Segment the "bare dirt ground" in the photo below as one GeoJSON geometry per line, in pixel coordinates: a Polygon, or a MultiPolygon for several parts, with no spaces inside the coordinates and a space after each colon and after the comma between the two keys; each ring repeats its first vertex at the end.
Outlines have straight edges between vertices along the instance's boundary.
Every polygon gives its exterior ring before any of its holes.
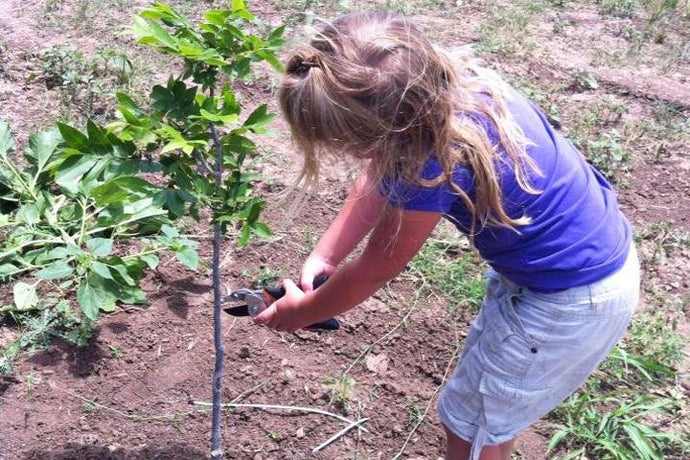
{"type": "MultiPolygon", "coordinates": [[[[367,417],[366,433],[354,430],[316,455],[311,450],[345,426],[325,416],[246,409],[232,410],[224,419],[224,446],[227,459],[381,459],[385,458],[436,459],[443,456],[444,439],[435,408],[437,394],[454,361],[473,314],[469,311],[452,317],[445,301],[433,294],[421,294],[419,280],[408,273],[371,299],[341,317],[343,328],[336,332],[275,333],[242,319],[224,318],[225,359],[224,400],[315,407],[357,419],[367,417]]],[[[210,276],[206,271],[193,272],[165,262],[144,283],[151,305],[144,309],[125,307],[103,318],[96,336],[85,349],[63,344],[20,359],[13,374],[0,380],[0,459],[207,459],[211,416],[190,404],[190,400],[210,400],[213,357],[210,276]]],[[[662,223],[679,232],[690,232],[690,161],[688,132],[665,131],[662,126],[688,119],[690,112],[690,59],[683,53],[667,58],[664,44],[649,42],[634,56],[622,58],[631,44],[623,35],[642,26],[634,20],[605,15],[595,3],[571,2],[556,8],[548,2],[520,32],[506,26],[492,33],[508,42],[505,51],[485,53],[492,66],[528,88],[546,111],[553,102],[559,107],[562,129],[572,135],[589,128],[589,136],[615,126],[632,155],[629,172],[621,171],[618,188],[623,208],[638,230],[662,223]],[[583,113],[607,111],[595,104],[623,104],[622,116],[586,126],[583,113]],[[586,72],[598,81],[597,89],[578,87],[576,72],[586,72]],[[658,107],[674,109],[663,119],[658,107]]],[[[40,71],[39,53],[57,43],[67,43],[89,55],[99,48],[134,50],[132,39],[122,33],[143,1],[92,1],[83,13],[84,1],[0,0],[0,118],[9,121],[18,139],[64,115],[63,99],[30,76],[40,71]]],[[[296,171],[300,156],[289,143],[285,125],[278,121],[273,139],[264,140],[261,193],[271,204],[264,217],[276,234],[270,241],[254,243],[240,251],[228,240],[223,265],[224,282],[232,289],[268,276],[297,276],[302,260],[338,210],[349,184],[348,172],[334,166],[325,171],[320,187],[297,213],[286,218],[287,203],[281,200],[296,171]]],[[[675,247],[660,259],[654,232],[648,240],[639,241],[645,269],[643,309],[665,309],[681,318],[679,329],[688,333],[690,247],[675,247]]],[[[411,2],[351,2],[350,9],[388,5],[411,15],[435,40],[448,46],[486,43],[488,31],[480,26],[493,11],[487,2],[428,2],[416,9],[411,2]]],[[[518,437],[516,459],[536,460],[545,458],[550,431],[546,420],[518,437]]],[[[167,76],[166,64],[143,51],[131,51],[139,86],[167,76]]],[[[267,75],[243,86],[244,98],[273,103],[276,77],[267,75]]],[[[258,16],[275,23],[292,15],[289,3],[256,1],[250,5],[258,16]]],[[[666,44],[688,44],[688,31],[668,28],[666,44]]],[[[179,1],[174,3],[187,13],[196,14],[210,5],[179,1]]],[[[198,225],[204,257],[210,260],[209,231],[198,225]]],[[[305,2],[327,16],[335,13],[329,2],[305,2]]],[[[0,341],[14,333],[8,325],[1,325],[0,341]]],[[[687,372],[681,372],[681,383],[687,384],[687,372]]]]}

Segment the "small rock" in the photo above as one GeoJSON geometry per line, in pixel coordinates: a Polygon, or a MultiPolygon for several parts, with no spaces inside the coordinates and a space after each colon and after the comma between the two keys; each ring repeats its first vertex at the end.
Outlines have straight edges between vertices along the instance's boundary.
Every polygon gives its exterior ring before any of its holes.
{"type": "Polygon", "coordinates": [[[296,436],[298,439],[302,439],[305,435],[304,429],[303,428],[299,428],[296,432],[296,436]]]}
{"type": "Polygon", "coordinates": [[[386,373],[388,369],[388,357],[384,354],[377,355],[368,355],[365,362],[368,369],[376,374],[382,375],[386,373]]]}
{"type": "Polygon", "coordinates": [[[242,359],[246,359],[250,358],[250,352],[248,347],[244,346],[240,348],[239,353],[239,357],[242,359]]]}

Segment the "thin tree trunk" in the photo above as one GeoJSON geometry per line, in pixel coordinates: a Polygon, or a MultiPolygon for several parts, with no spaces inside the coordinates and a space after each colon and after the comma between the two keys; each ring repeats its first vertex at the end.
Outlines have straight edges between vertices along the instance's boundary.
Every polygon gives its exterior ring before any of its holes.
{"type": "MultiPolygon", "coordinates": [[[[222,444],[222,403],[221,396],[224,358],[224,349],[222,339],[221,309],[222,295],[220,277],[221,229],[221,224],[216,222],[214,226],[213,255],[213,283],[214,305],[214,327],[215,365],[213,376],[212,411],[212,444],[211,459],[223,459],[222,444]]],[[[216,161],[215,168],[216,184],[219,188],[223,186],[222,181],[223,168],[222,153],[222,146],[215,127],[212,123],[210,128],[216,150],[216,161]]],[[[213,97],[213,91],[210,96],[213,97]]]]}

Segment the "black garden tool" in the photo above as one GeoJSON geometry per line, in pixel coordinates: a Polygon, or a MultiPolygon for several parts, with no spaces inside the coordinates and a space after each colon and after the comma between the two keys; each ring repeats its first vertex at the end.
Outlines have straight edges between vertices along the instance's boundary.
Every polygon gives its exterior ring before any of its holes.
{"type": "MultiPolygon", "coordinates": [[[[239,289],[229,294],[229,300],[233,302],[245,302],[244,304],[232,307],[228,307],[223,310],[233,316],[248,316],[255,317],[259,314],[274,302],[285,295],[286,292],[284,287],[267,286],[262,289],[255,290],[247,289],[239,289]]],[[[340,325],[337,319],[333,318],[324,321],[310,325],[305,329],[314,329],[335,330],[339,329],[340,325]]],[[[314,290],[322,285],[328,278],[324,273],[314,278],[313,282],[314,290]]]]}

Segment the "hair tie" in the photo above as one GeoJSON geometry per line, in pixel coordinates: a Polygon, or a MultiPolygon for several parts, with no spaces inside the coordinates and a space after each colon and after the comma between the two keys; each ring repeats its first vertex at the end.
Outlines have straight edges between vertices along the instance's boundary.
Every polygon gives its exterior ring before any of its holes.
{"type": "Polygon", "coordinates": [[[302,60],[301,65],[309,68],[318,67],[319,67],[319,64],[315,56],[307,59],[302,60]]]}
{"type": "Polygon", "coordinates": [[[308,74],[311,68],[320,67],[318,59],[314,56],[307,58],[302,58],[299,56],[294,56],[289,62],[287,68],[287,72],[290,74],[296,75],[303,78],[308,74]]]}

